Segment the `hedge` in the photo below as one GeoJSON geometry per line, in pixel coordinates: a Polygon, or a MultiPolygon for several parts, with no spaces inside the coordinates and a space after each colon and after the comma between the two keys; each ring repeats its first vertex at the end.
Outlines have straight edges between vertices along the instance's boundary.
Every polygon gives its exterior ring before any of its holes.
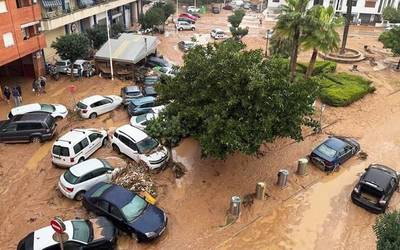
{"type": "MultiPolygon", "coordinates": [[[[312,76],[316,76],[322,74],[328,73],[332,73],[336,71],[336,66],[337,66],[336,62],[328,61],[316,61],[313,71],[312,76]]],[[[309,63],[297,63],[297,72],[304,74],[306,73],[309,63]]]]}
{"type": "Polygon", "coordinates": [[[320,98],[322,102],[331,106],[346,106],[360,99],[367,94],[375,91],[375,87],[371,84],[372,82],[360,76],[352,75],[343,72],[341,73],[328,73],[321,76],[315,77],[314,80],[319,84],[320,88],[320,98]]]}

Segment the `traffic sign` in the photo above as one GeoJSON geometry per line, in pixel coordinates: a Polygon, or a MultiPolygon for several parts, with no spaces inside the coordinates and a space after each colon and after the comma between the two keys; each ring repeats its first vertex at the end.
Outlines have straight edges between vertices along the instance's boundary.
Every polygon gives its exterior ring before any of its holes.
{"type": "Polygon", "coordinates": [[[61,234],[65,231],[66,227],[65,229],[65,224],[63,222],[60,218],[53,218],[55,219],[51,220],[50,224],[54,231],[60,234],[61,234]]]}
{"type": "Polygon", "coordinates": [[[69,85],[67,88],[68,90],[71,94],[76,92],[77,88],[76,85],[69,85]]]}

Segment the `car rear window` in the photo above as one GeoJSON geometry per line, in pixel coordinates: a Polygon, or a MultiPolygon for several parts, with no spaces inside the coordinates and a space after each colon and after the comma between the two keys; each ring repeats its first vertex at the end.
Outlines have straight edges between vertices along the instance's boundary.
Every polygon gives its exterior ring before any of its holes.
{"type": "Polygon", "coordinates": [[[86,109],[87,107],[88,106],[82,103],[83,102],[78,102],[77,105],[78,108],[81,109],[86,109]]]}
{"type": "Polygon", "coordinates": [[[111,188],[111,184],[105,184],[103,185],[96,190],[91,196],[92,197],[98,197],[102,195],[110,186],[111,188]]]}
{"type": "Polygon", "coordinates": [[[55,155],[68,157],[70,156],[69,149],[69,148],[56,145],[54,146],[53,147],[53,154],[55,155]]]}
{"type": "Polygon", "coordinates": [[[72,184],[76,184],[78,179],[78,177],[72,174],[72,172],[68,169],[64,174],[64,179],[68,182],[72,184]]]}
{"type": "Polygon", "coordinates": [[[47,112],[51,113],[55,111],[55,107],[53,105],[49,104],[40,104],[41,108],[41,110],[47,112]]]}
{"type": "Polygon", "coordinates": [[[87,221],[72,221],[73,231],[73,239],[79,241],[87,243],[91,240],[92,237],[91,236],[92,232],[91,225],[88,224],[91,222],[87,221]]]}
{"type": "Polygon", "coordinates": [[[333,149],[324,144],[323,144],[319,146],[317,150],[327,156],[331,158],[333,158],[336,154],[337,152],[333,149]]]}
{"type": "Polygon", "coordinates": [[[362,197],[376,204],[383,195],[383,193],[379,190],[375,188],[365,184],[362,184],[360,188],[360,193],[362,197]]]}

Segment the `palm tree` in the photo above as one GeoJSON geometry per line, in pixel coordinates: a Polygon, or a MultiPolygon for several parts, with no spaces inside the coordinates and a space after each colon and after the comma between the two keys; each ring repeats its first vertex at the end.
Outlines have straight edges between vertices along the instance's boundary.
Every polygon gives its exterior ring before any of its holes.
{"type": "Polygon", "coordinates": [[[306,78],[309,78],[312,74],[319,50],[324,53],[328,53],[332,51],[338,50],[340,41],[340,37],[336,29],[338,27],[342,25],[342,19],[335,16],[335,11],[331,6],[327,8],[320,6],[315,6],[309,11],[307,16],[308,24],[305,28],[303,38],[303,47],[306,49],[311,49],[313,50],[309,65],[306,74],[306,78]]]}
{"type": "Polygon", "coordinates": [[[290,59],[290,63],[291,79],[294,80],[296,72],[296,68],[298,52],[300,41],[300,37],[302,32],[302,28],[305,22],[306,13],[306,8],[309,0],[288,0],[286,5],[283,5],[281,13],[278,18],[278,21],[275,27],[277,34],[282,37],[287,38],[292,40],[292,46],[290,59]]]}
{"type": "Polygon", "coordinates": [[[345,25],[343,33],[342,46],[341,44],[340,54],[344,54],[347,42],[348,34],[350,26],[350,24],[352,16],[352,8],[353,0],[347,0],[346,5],[347,3],[346,18],[345,25]]]}

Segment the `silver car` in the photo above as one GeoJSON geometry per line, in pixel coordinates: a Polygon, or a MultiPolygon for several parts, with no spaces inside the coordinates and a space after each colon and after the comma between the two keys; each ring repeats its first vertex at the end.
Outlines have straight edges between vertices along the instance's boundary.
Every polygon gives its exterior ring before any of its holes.
{"type": "Polygon", "coordinates": [[[71,67],[71,63],[70,60],[58,60],[55,64],[56,68],[56,72],[64,74],[67,74],[67,72],[70,68],[71,67]]]}

